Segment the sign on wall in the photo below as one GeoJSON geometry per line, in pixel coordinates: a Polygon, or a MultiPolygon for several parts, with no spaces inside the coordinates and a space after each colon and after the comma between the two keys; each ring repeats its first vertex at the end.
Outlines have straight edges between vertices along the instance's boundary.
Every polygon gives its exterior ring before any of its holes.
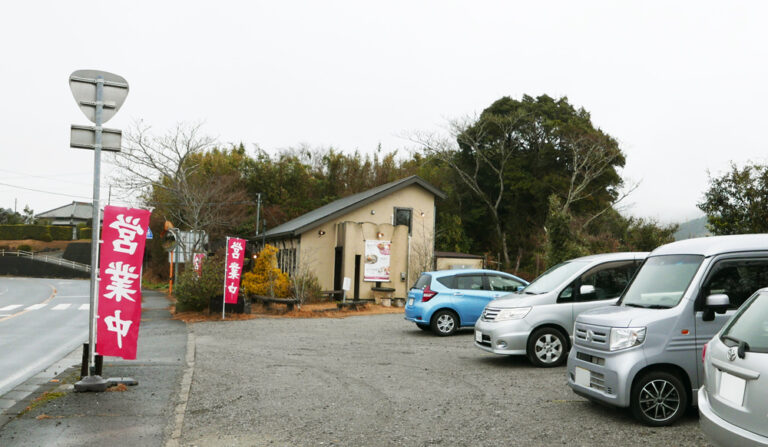
{"type": "Polygon", "coordinates": [[[138,334],[141,317],[141,279],[142,263],[146,239],[144,230],[148,228],[150,212],[146,210],[111,206],[106,206],[104,210],[102,244],[99,272],[98,314],[96,352],[101,355],[121,357],[129,361],[136,358],[138,334]]]}
{"type": "Polygon", "coordinates": [[[390,281],[390,254],[391,242],[379,240],[365,240],[364,271],[364,281],[377,282],[386,282],[390,281]]]}

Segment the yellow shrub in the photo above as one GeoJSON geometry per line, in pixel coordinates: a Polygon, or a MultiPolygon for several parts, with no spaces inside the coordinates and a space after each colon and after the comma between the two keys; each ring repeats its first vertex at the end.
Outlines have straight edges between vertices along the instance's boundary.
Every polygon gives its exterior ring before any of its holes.
{"type": "Polygon", "coordinates": [[[267,244],[263,250],[259,253],[254,265],[253,270],[244,274],[241,283],[246,293],[257,295],[279,297],[289,297],[292,289],[288,275],[282,272],[277,266],[277,259],[276,255],[279,250],[275,247],[267,244]]]}

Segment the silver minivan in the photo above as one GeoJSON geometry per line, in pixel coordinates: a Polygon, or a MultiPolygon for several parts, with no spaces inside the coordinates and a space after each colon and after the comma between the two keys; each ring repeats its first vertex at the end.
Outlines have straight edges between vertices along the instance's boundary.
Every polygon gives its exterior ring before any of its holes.
{"type": "Polygon", "coordinates": [[[647,253],[631,252],[594,255],[573,259],[554,266],[538,277],[520,292],[489,302],[475,325],[475,346],[486,351],[502,355],[526,355],[534,365],[542,367],[558,366],[565,362],[571,343],[574,318],[583,311],[615,303],[645,258],[647,253]]]}
{"type": "Polygon", "coordinates": [[[723,326],[741,304],[758,289],[768,286],[768,234],[753,234],[690,239],[661,246],[650,254],[616,305],[581,313],[574,323],[574,346],[568,357],[567,382],[574,392],[591,400],[619,407],[630,407],[637,418],[648,425],[659,426],[672,424],[682,416],[688,406],[697,404],[698,389],[705,379],[701,356],[702,348],[723,326]]]}
{"type": "Polygon", "coordinates": [[[723,446],[768,446],[768,338],[768,289],[761,289],[745,303],[719,334],[704,347],[703,358],[706,384],[699,389],[698,400],[701,428],[712,444],[723,446]]]}

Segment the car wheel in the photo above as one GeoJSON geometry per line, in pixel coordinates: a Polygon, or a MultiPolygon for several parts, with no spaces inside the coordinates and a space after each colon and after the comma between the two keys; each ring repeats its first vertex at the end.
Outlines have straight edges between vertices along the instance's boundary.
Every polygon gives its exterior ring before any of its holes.
{"type": "Polygon", "coordinates": [[[453,312],[449,310],[440,310],[434,314],[431,320],[431,329],[436,335],[443,336],[453,335],[459,326],[458,316],[453,312]]]}
{"type": "Polygon", "coordinates": [[[424,331],[426,331],[430,330],[430,326],[427,324],[422,324],[418,323],[416,324],[418,328],[424,331]]]}
{"type": "Polygon", "coordinates": [[[542,367],[552,367],[562,365],[567,357],[567,342],[564,335],[558,330],[553,328],[546,327],[536,330],[529,339],[527,349],[527,354],[529,359],[535,366],[542,367]]]}
{"type": "Polygon", "coordinates": [[[631,406],[634,416],[643,423],[650,426],[666,426],[672,424],[682,417],[688,405],[688,397],[682,380],[675,374],[662,371],[652,371],[641,377],[633,387],[631,397],[631,406]]]}

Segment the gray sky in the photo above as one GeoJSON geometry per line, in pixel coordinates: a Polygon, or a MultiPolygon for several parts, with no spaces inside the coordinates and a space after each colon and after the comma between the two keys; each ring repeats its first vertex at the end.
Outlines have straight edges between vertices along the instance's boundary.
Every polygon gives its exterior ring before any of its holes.
{"type": "Polygon", "coordinates": [[[410,146],[401,136],[408,131],[439,131],[448,119],[479,112],[502,96],[540,95],[563,96],[591,112],[594,123],[619,140],[628,157],[624,177],[643,183],[629,199],[631,214],[672,222],[699,216],[696,205],[707,185],[707,170],[719,175],[730,162],[768,162],[762,130],[768,96],[768,28],[764,25],[768,4],[758,2],[576,2],[348,1],[197,2],[193,1],[74,1],[12,2],[0,14],[0,183],[44,191],[40,193],[0,184],[0,207],[29,205],[38,213],[76,200],[91,200],[93,152],[68,148],[70,124],[89,124],[72,99],[67,80],[73,70],[91,68],[123,75],[132,88],[124,106],[106,127],[127,129],[133,120],[142,119],[160,132],[180,121],[205,121],[205,130],[223,142],[244,142],[249,149],[255,144],[271,152],[297,144],[370,152],[380,143],[386,151],[410,146]]]}

